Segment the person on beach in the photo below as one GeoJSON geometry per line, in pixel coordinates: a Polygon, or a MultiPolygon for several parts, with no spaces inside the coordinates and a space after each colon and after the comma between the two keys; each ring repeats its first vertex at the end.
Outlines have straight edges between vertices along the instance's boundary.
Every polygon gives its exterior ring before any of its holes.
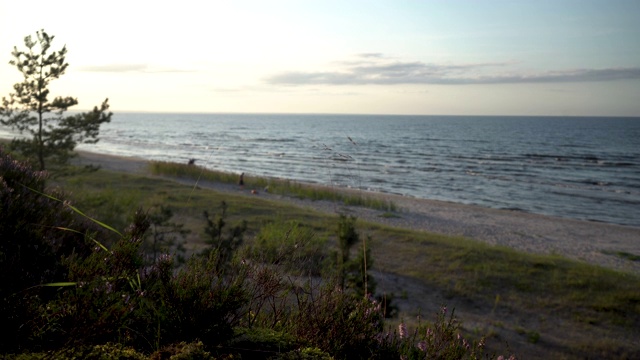
{"type": "Polygon", "coordinates": [[[244,181],[243,176],[244,178],[244,171],[242,174],[241,172],[238,183],[241,188],[244,186],[244,181]]]}

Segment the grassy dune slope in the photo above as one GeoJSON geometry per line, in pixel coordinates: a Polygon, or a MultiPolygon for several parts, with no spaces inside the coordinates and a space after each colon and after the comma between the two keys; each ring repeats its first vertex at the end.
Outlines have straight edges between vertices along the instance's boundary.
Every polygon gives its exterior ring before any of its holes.
{"type": "MultiPolygon", "coordinates": [[[[401,313],[400,318],[410,324],[418,314],[430,314],[443,304],[455,308],[468,333],[489,336],[488,346],[503,349],[507,345],[524,358],[582,358],[589,356],[608,358],[630,358],[640,355],[640,345],[637,341],[640,327],[640,277],[568,260],[558,256],[544,256],[521,253],[505,248],[491,246],[466,239],[388,227],[360,221],[357,226],[362,235],[370,235],[379,291],[395,294],[401,313]]],[[[123,228],[137,207],[148,209],[161,204],[170,206],[176,215],[173,221],[185,224],[193,232],[189,235],[187,249],[195,251],[203,245],[204,211],[216,212],[223,199],[229,206],[229,223],[248,220],[250,239],[264,223],[275,218],[294,219],[314,229],[318,236],[329,238],[332,245],[336,216],[290,205],[284,197],[281,201],[266,200],[258,196],[216,191],[203,186],[185,185],[170,179],[101,170],[97,172],[59,179],[55,185],[63,187],[83,211],[117,228],[123,228]]],[[[311,196],[315,190],[282,186],[281,193],[293,196],[311,196]]],[[[220,178],[212,173],[206,175],[209,182],[235,182],[235,176],[220,178]]],[[[191,178],[191,185],[204,174],[175,173],[170,175],[191,178]]],[[[393,204],[381,203],[379,208],[387,209],[386,216],[393,215],[393,204]]],[[[263,186],[259,179],[246,179],[252,184],[263,186]]],[[[363,200],[359,205],[378,206],[363,200]]],[[[333,201],[348,202],[336,197],[333,201]]]]}

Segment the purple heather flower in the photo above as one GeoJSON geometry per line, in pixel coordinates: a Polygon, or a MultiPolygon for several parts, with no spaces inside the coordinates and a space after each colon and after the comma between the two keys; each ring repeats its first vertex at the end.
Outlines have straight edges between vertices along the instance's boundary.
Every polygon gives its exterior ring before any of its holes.
{"type": "Polygon", "coordinates": [[[401,339],[406,337],[407,335],[407,331],[406,326],[404,323],[400,323],[398,327],[399,331],[399,336],[401,339]]]}
{"type": "Polygon", "coordinates": [[[426,352],[427,348],[427,344],[426,341],[422,341],[418,343],[417,346],[421,351],[426,352]]]}

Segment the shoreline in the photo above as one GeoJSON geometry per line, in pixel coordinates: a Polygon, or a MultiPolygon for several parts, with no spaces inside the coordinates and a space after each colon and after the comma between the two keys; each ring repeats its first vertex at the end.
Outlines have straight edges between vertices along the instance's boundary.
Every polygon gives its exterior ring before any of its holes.
{"type": "MultiPolygon", "coordinates": [[[[536,254],[557,254],[568,258],[638,275],[640,274],[640,261],[634,261],[623,255],[640,256],[640,228],[613,224],[548,216],[513,210],[495,209],[472,205],[409,197],[395,194],[382,193],[312,184],[306,184],[330,189],[335,191],[358,194],[393,202],[398,209],[394,217],[383,216],[385,211],[333,203],[329,201],[316,201],[291,198],[258,191],[258,196],[277,201],[285,201],[298,206],[307,207],[326,213],[344,213],[353,215],[362,220],[389,226],[453,236],[460,236],[492,245],[508,247],[518,251],[536,254]]],[[[149,175],[147,169],[148,159],[95,153],[86,151],[78,151],[78,157],[74,160],[81,164],[94,164],[108,170],[145,175],[149,175]]],[[[223,192],[253,196],[250,189],[242,190],[233,184],[201,182],[197,186],[223,192]]],[[[192,185],[192,180],[170,179],[192,185]]]]}

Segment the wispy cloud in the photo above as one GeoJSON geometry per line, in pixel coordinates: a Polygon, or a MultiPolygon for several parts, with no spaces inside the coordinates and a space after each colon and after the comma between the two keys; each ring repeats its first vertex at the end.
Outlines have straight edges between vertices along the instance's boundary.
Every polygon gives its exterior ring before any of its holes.
{"type": "Polygon", "coordinates": [[[138,63],[113,63],[115,64],[110,64],[91,66],[80,67],[80,71],[91,72],[97,72],[120,73],[126,72],[143,73],[173,73],[194,72],[190,70],[171,68],[167,68],[152,66],[148,64],[138,63]]]}
{"type": "Polygon", "coordinates": [[[406,62],[388,59],[382,54],[376,53],[358,54],[358,59],[340,62],[337,69],[332,71],[304,72],[289,71],[276,74],[265,79],[266,83],[274,85],[364,85],[430,84],[453,85],[496,84],[543,83],[588,82],[599,81],[612,81],[626,79],[640,79],[640,67],[591,69],[573,69],[524,74],[510,70],[514,63],[509,62],[459,64],[429,64],[421,62],[406,62]]]}
{"type": "Polygon", "coordinates": [[[365,58],[384,58],[384,54],[380,53],[362,53],[357,55],[360,57],[365,58]]]}

